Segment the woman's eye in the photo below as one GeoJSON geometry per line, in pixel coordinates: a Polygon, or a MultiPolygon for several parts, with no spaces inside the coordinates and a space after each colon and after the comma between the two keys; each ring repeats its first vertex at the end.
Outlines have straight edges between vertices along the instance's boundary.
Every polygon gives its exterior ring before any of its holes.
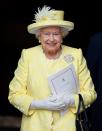
{"type": "Polygon", "coordinates": [[[55,33],[52,35],[61,35],[59,33],[55,33]]]}
{"type": "Polygon", "coordinates": [[[51,34],[49,33],[44,33],[44,35],[48,36],[49,35],[51,34]]]}

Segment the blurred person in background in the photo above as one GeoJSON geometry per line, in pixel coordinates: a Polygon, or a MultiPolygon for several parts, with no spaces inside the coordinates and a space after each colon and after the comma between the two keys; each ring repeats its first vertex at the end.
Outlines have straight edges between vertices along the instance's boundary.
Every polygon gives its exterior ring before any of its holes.
{"type": "Polygon", "coordinates": [[[90,70],[91,74],[95,87],[95,89],[97,93],[97,99],[93,105],[91,107],[89,111],[89,115],[91,120],[92,126],[93,127],[92,131],[102,131],[102,124],[101,120],[102,114],[101,116],[102,112],[102,82],[101,84],[102,80],[102,32],[98,32],[91,36],[87,50],[86,54],[86,58],[88,66],[90,70]]]}

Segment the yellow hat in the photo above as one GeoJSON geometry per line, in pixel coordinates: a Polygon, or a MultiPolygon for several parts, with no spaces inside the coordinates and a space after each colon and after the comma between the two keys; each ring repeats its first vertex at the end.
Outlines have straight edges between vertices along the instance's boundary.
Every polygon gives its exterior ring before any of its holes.
{"type": "Polygon", "coordinates": [[[34,34],[36,33],[36,31],[42,28],[50,26],[56,26],[63,27],[66,31],[70,31],[74,29],[74,23],[69,21],[65,21],[64,18],[64,12],[65,11],[59,10],[50,9],[50,7],[44,6],[42,9],[38,8],[38,12],[36,12],[35,17],[35,23],[33,23],[29,25],[28,25],[27,29],[29,33],[34,34]]]}

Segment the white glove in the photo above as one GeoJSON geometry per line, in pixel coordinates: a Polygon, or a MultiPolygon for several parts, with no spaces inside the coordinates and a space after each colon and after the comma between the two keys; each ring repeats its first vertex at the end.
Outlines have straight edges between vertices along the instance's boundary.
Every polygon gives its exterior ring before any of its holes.
{"type": "Polygon", "coordinates": [[[63,101],[65,105],[65,107],[70,107],[73,106],[71,107],[75,106],[75,101],[73,95],[68,95],[70,96],[65,95],[63,97],[62,95],[61,101],[63,101]]]}
{"type": "Polygon", "coordinates": [[[61,101],[59,102],[63,101],[61,102],[65,104],[65,105],[63,109],[61,110],[60,111],[62,117],[65,113],[66,115],[67,110],[68,112],[68,107],[70,106],[74,106],[75,105],[75,101],[73,95],[70,95],[66,94],[68,95],[64,94],[63,95],[61,94],[57,95],[52,95],[54,96],[50,97],[50,101],[61,101]]]}
{"type": "Polygon", "coordinates": [[[65,105],[65,107],[72,106],[76,105],[75,104],[75,101],[73,95],[67,95],[63,94],[65,95],[55,95],[50,98],[50,101],[55,101],[53,100],[60,101],[61,102],[62,100],[62,103],[66,104],[65,105]]]}
{"type": "Polygon", "coordinates": [[[58,102],[56,98],[51,99],[53,98],[49,97],[48,99],[42,100],[36,100],[32,101],[31,106],[30,104],[30,109],[42,109],[53,110],[57,110],[55,111],[61,110],[65,108],[65,103],[64,105],[63,101],[59,101],[58,99],[58,102]]]}

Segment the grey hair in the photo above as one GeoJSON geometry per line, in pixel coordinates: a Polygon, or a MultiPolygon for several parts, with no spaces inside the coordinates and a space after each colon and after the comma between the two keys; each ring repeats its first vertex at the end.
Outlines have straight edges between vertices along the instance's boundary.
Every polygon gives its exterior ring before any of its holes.
{"type": "MultiPolygon", "coordinates": [[[[68,35],[69,31],[63,27],[59,27],[61,28],[62,36],[64,38],[68,35]]],[[[39,29],[35,31],[35,36],[38,40],[39,38],[40,29],[39,29]]]]}
{"type": "Polygon", "coordinates": [[[61,27],[62,35],[64,39],[67,35],[68,35],[69,31],[63,27],[61,27]]]}
{"type": "Polygon", "coordinates": [[[35,36],[38,40],[39,38],[40,29],[39,29],[35,31],[35,36]]]}

